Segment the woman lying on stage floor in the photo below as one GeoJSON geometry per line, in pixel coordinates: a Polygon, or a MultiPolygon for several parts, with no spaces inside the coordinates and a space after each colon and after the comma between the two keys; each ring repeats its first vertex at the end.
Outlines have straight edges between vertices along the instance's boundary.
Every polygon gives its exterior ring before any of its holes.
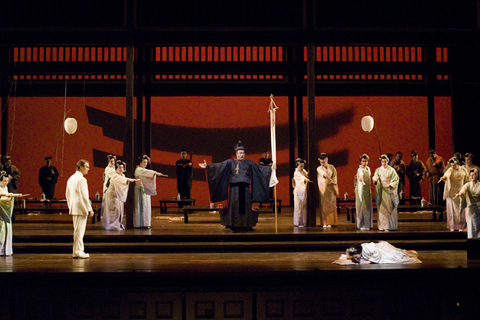
{"type": "Polygon", "coordinates": [[[354,245],[350,247],[346,250],[346,254],[342,254],[339,259],[335,260],[333,263],[341,265],[358,264],[368,264],[372,263],[379,264],[409,264],[422,263],[422,261],[418,259],[418,253],[413,250],[408,250],[397,248],[385,241],[380,241],[376,243],[373,242],[354,245]]]}

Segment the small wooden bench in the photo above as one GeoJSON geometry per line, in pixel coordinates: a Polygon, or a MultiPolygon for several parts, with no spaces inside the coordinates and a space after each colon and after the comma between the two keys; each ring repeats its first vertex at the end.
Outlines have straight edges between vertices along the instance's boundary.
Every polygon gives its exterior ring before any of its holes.
{"type": "Polygon", "coordinates": [[[184,218],[184,223],[188,223],[188,214],[190,214],[196,211],[207,211],[211,212],[212,211],[218,212],[222,209],[220,208],[212,208],[209,206],[185,206],[184,208],[183,206],[184,218]]]}
{"type": "MultiPolygon", "coordinates": [[[[436,205],[431,205],[422,207],[421,205],[399,205],[397,208],[398,212],[408,212],[429,211],[433,211],[433,220],[437,221],[436,217],[438,211],[439,215],[439,220],[442,221],[443,219],[443,213],[445,209],[445,207],[444,206],[436,205]]],[[[351,222],[355,224],[355,219],[356,207],[354,206],[346,206],[347,212],[347,220],[350,220],[350,214],[351,216],[351,222]]],[[[373,211],[377,210],[377,206],[373,206],[373,211]]]]}
{"type": "MultiPolygon", "coordinates": [[[[56,213],[64,213],[68,214],[69,213],[69,209],[67,206],[63,207],[52,207],[49,206],[45,207],[27,207],[29,208],[16,207],[12,210],[15,217],[15,214],[26,214],[30,212],[39,212],[47,214],[56,213]]],[[[94,215],[92,218],[92,223],[95,223],[95,215],[97,215],[98,217],[101,207],[96,206],[91,209],[94,211],[94,215]]]]}
{"type": "Polygon", "coordinates": [[[160,206],[160,213],[167,213],[167,203],[174,203],[181,206],[187,206],[191,205],[195,206],[195,203],[196,199],[182,199],[178,200],[175,198],[166,198],[159,200],[160,206]]]}
{"type": "MultiPolygon", "coordinates": [[[[273,212],[274,210],[275,199],[274,198],[270,198],[268,202],[252,202],[252,204],[254,203],[258,203],[260,208],[261,206],[262,208],[263,203],[267,203],[271,205],[273,212]]],[[[281,205],[282,199],[276,199],[278,211],[278,213],[281,213],[281,205]]]]}

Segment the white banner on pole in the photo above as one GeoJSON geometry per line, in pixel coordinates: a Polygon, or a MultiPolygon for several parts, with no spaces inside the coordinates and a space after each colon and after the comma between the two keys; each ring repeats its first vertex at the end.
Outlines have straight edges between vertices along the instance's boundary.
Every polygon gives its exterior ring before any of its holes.
{"type": "Polygon", "coordinates": [[[277,169],[276,162],[277,164],[276,157],[276,133],[275,129],[276,125],[276,111],[278,108],[275,103],[273,99],[273,95],[271,95],[270,98],[271,99],[268,112],[270,113],[270,117],[271,139],[271,145],[272,163],[273,161],[272,168],[272,172],[270,180],[270,187],[274,187],[279,182],[276,175],[276,167],[277,169]]]}

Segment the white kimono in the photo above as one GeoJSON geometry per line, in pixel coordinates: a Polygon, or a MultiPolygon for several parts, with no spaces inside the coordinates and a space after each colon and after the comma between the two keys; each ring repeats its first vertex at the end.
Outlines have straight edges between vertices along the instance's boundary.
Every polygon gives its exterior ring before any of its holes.
{"type": "Polygon", "coordinates": [[[124,230],[125,228],[123,224],[124,206],[124,202],[126,201],[129,187],[127,178],[115,172],[111,175],[109,185],[104,197],[104,201],[105,205],[104,210],[104,215],[102,221],[102,228],[106,230],[124,230]]]}
{"type": "MultiPolygon", "coordinates": [[[[12,243],[13,236],[12,235],[12,225],[11,220],[13,211],[14,203],[14,198],[10,197],[2,196],[0,199],[0,255],[4,256],[13,254],[12,243]]],[[[0,186],[0,191],[3,193],[9,193],[8,186],[4,188],[0,186]]]]}
{"type": "Polygon", "coordinates": [[[385,241],[381,241],[377,243],[362,243],[362,258],[370,262],[380,264],[387,264],[392,263],[407,264],[422,263],[422,261],[418,259],[418,256],[416,252],[397,248],[385,241]]]}
{"type": "Polygon", "coordinates": [[[451,167],[446,171],[443,178],[445,178],[445,186],[443,198],[446,202],[447,220],[447,229],[461,230],[465,229],[466,225],[465,211],[461,207],[461,198],[453,199],[457,193],[459,193],[462,188],[468,181],[469,176],[467,170],[462,166],[458,166],[458,169],[456,170],[451,167]]]}
{"type": "Polygon", "coordinates": [[[379,230],[398,230],[398,215],[397,208],[399,201],[397,190],[399,183],[399,178],[395,170],[391,167],[387,165],[387,168],[380,167],[376,169],[374,176],[374,180],[378,179],[376,185],[376,200],[378,216],[378,220],[377,222],[379,230]]]}
{"type": "Polygon", "coordinates": [[[364,167],[360,165],[357,171],[357,175],[355,177],[355,190],[356,196],[355,201],[357,221],[357,229],[366,228],[368,229],[373,228],[373,208],[372,204],[371,183],[371,172],[369,167],[364,167]]]}
{"type": "Polygon", "coordinates": [[[328,168],[326,169],[322,166],[317,167],[317,181],[319,190],[319,194],[320,222],[321,225],[333,225],[337,223],[337,212],[336,199],[339,193],[337,183],[337,172],[334,166],[328,163],[328,168]],[[324,175],[331,179],[330,180],[325,178],[324,175]]]}
{"type": "Polygon", "coordinates": [[[294,226],[306,226],[307,222],[307,188],[308,174],[306,170],[300,170],[297,168],[294,173],[294,178],[295,186],[293,191],[294,197],[294,226]]]}
{"type": "Polygon", "coordinates": [[[136,183],[135,187],[134,198],[135,203],[134,222],[134,228],[151,227],[151,196],[156,194],[156,178],[155,171],[147,169],[137,166],[135,173],[135,178],[142,180],[136,183]]]}
{"type": "Polygon", "coordinates": [[[467,227],[468,229],[467,236],[469,239],[474,238],[480,238],[480,182],[473,183],[473,181],[470,181],[461,188],[460,194],[464,196],[461,198],[462,206],[462,210],[465,206],[467,210],[467,227]]]}

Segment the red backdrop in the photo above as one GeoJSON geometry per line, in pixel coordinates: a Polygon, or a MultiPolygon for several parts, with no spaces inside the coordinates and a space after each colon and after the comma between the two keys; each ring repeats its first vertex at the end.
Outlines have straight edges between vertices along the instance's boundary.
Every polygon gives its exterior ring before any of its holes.
{"type": "MultiPolygon", "coordinates": [[[[125,98],[86,98],[84,108],[84,98],[67,98],[66,110],[71,110],[68,115],[76,118],[80,127],[74,135],[65,134],[63,129],[64,99],[60,98],[12,98],[10,102],[8,152],[12,157],[12,163],[18,166],[21,171],[19,192],[40,196],[41,190],[38,184],[38,172],[45,156],[54,156],[54,164],[61,173],[54,197],[63,198],[66,181],[74,171],[76,161],[81,158],[89,160],[95,164],[87,177],[91,196],[101,191],[103,170],[106,164],[105,154],[111,153],[123,156],[123,135],[125,131],[125,98]]],[[[176,182],[173,168],[182,147],[193,154],[195,169],[192,196],[197,199],[197,204],[204,205],[209,202],[207,188],[203,171],[197,166],[200,161],[221,161],[234,155],[233,146],[239,139],[245,142],[248,160],[258,161],[264,149],[270,149],[269,122],[269,97],[157,97],[152,99],[152,157],[154,169],[169,174],[169,178],[158,180],[157,196],[152,199],[154,205],[158,205],[157,199],[176,196],[176,182]]],[[[330,162],[338,168],[340,193],[353,195],[353,177],[359,164],[358,157],[364,152],[371,156],[370,167],[374,170],[378,165],[379,152],[375,132],[366,133],[361,130],[360,119],[371,109],[374,117],[382,152],[395,154],[399,150],[404,153],[404,160],[408,165],[411,150],[417,150],[422,161],[426,160],[428,151],[427,97],[316,97],[316,113],[318,152],[327,152],[330,156],[330,162]]],[[[277,113],[277,152],[279,171],[278,197],[283,199],[285,205],[289,205],[289,180],[291,175],[288,165],[288,109],[286,97],[275,97],[279,109],[277,113]]],[[[452,130],[451,99],[447,97],[435,97],[436,137],[437,153],[447,159],[452,155],[452,130]]],[[[423,194],[428,196],[428,184],[423,184],[423,194]]],[[[308,164],[310,168],[316,168],[318,163],[308,164]]]]}

